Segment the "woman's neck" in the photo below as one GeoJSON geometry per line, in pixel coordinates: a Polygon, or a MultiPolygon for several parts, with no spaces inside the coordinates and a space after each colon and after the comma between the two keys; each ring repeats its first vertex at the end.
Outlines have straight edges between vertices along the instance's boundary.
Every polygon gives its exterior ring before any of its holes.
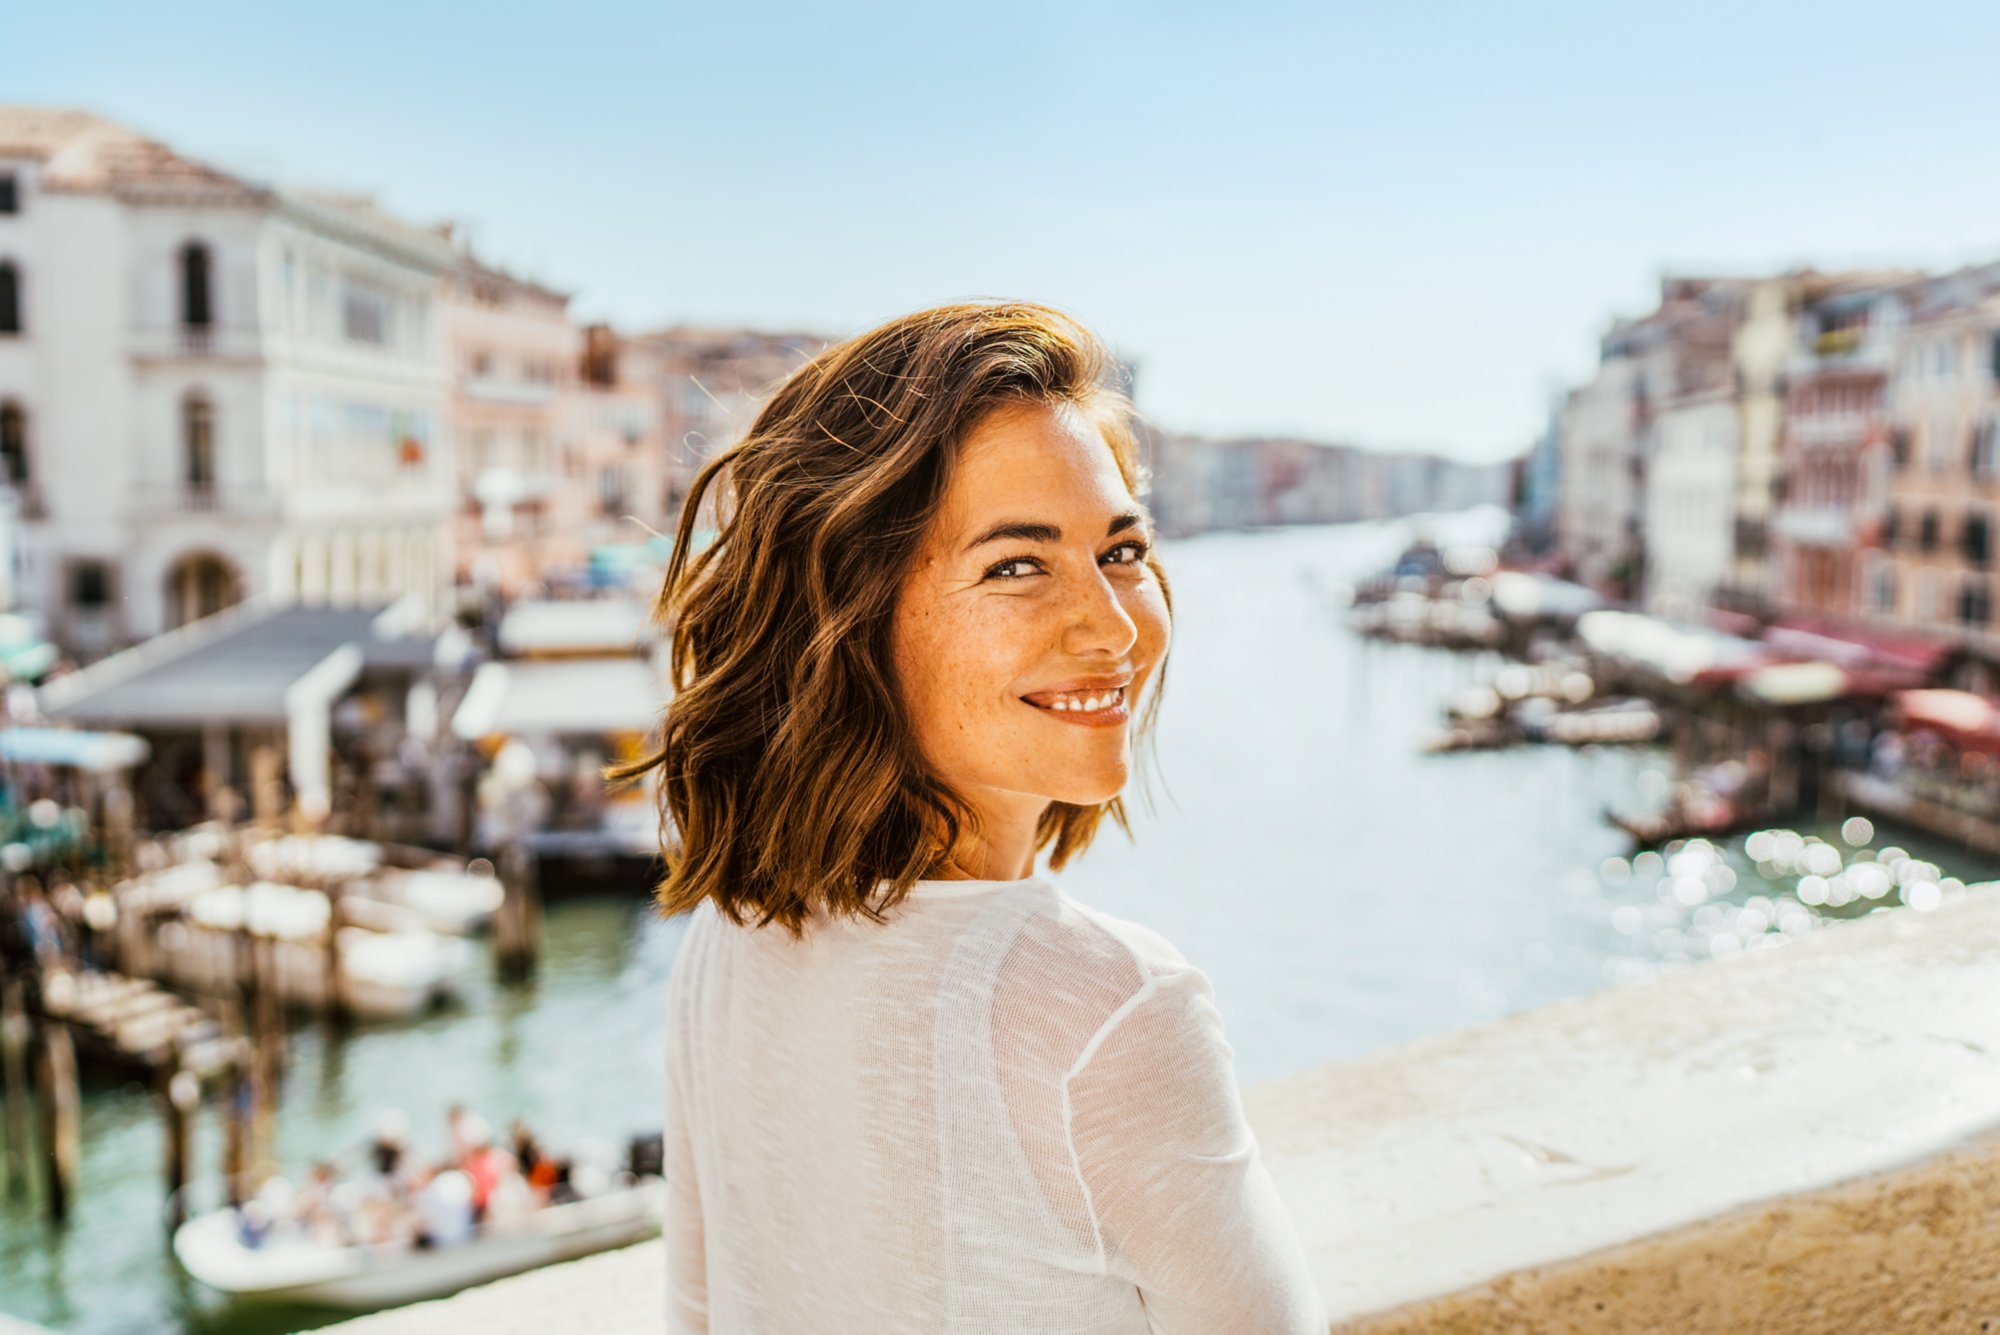
{"type": "Polygon", "coordinates": [[[1014,818],[1003,822],[982,814],[974,828],[966,831],[954,852],[935,861],[926,879],[1019,880],[1032,876],[1035,868],[1036,843],[1035,836],[1040,812],[1014,812],[1014,818]]]}

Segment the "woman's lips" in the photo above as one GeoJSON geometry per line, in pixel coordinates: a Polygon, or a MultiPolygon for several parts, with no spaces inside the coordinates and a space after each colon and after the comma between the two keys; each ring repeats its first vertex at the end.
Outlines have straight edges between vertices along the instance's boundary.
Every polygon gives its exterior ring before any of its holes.
{"type": "Polygon", "coordinates": [[[1022,697],[1024,703],[1044,714],[1065,722],[1094,727],[1120,726],[1131,718],[1124,686],[1099,689],[1050,693],[1039,700],[1022,697]]]}

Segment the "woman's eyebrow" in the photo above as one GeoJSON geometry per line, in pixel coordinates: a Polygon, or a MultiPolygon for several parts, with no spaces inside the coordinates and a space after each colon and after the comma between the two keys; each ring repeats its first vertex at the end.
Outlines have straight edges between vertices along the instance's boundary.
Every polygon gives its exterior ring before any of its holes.
{"type": "MultiPolygon", "coordinates": [[[[1056,525],[1027,521],[1006,521],[990,529],[966,546],[967,552],[992,542],[1006,540],[1041,542],[1056,542],[1061,540],[1061,529],[1056,525]]],[[[1144,522],[1148,517],[1142,510],[1129,510],[1111,519],[1106,535],[1110,537],[1144,522]]]]}

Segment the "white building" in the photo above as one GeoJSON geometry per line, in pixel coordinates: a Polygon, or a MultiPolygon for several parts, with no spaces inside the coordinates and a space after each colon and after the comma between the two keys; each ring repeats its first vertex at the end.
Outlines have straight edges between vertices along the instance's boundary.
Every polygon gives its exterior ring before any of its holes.
{"type": "Polygon", "coordinates": [[[1643,499],[1647,552],[1644,603],[1648,612],[1678,620],[1697,621],[1730,576],[1734,539],[1740,421],[1736,396],[1726,385],[1675,398],[1658,413],[1643,499]]]}
{"type": "Polygon", "coordinates": [[[0,106],[0,474],[19,506],[13,593],[20,609],[42,615],[53,638],[89,657],[249,598],[340,604],[416,594],[428,612],[442,612],[451,571],[448,523],[455,488],[443,418],[446,372],[432,298],[452,253],[443,235],[390,218],[359,198],[273,188],[220,172],[90,112],[0,106]]]}
{"type": "Polygon", "coordinates": [[[1642,444],[1638,404],[1644,399],[1638,365],[1616,332],[1605,340],[1600,369],[1591,380],[1571,393],[1561,411],[1557,530],[1560,550],[1572,560],[1577,580],[1620,598],[1628,597],[1641,546],[1642,444]]]}

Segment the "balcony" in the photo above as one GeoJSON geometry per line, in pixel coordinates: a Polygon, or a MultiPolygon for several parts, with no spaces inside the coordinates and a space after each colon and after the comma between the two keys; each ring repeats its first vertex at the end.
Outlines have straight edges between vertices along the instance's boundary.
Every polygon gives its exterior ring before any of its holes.
{"type": "Polygon", "coordinates": [[[173,324],[150,326],[135,326],[128,331],[127,345],[130,356],[143,361],[183,361],[192,360],[255,361],[262,355],[262,339],[258,328],[242,326],[196,326],[173,324]]]}
{"type": "Polygon", "coordinates": [[[139,520],[157,520],[180,516],[214,515],[219,517],[261,519],[276,518],[281,508],[278,496],[262,490],[226,489],[216,484],[178,482],[135,486],[127,498],[124,509],[129,517],[139,520]]]}
{"type": "Polygon", "coordinates": [[[551,382],[488,376],[466,377],[458,386],[459,395],[469,401],[492,404],[527,407],[542,407],[552,402],[557,388],[551,382]]]}

